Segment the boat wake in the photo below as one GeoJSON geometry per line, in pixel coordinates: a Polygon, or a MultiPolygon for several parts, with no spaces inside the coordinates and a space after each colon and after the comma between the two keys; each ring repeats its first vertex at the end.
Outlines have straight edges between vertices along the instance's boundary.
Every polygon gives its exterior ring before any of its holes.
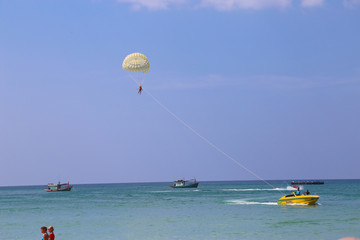
{"type": "MultiPolygon", "coordinates": [[[[286,186],[288,187],[284,190],[288,190],[295,191],[298,189],[291,186],[286,186]]],[[[304,189],[303,186],[299,186],[300,190],[303,190],[304,189]]]]}
{"type": "MultiPolygon", "coordinates": [[[[255,188],[253,189],[222,189],[222,191],[283,191],[281,190],[286,191],[294,191],[298,189],[291,187],[293,186],[288,186],[285,188],[280,188],[264,189],[255,188]]],[[[300,189],[303,190],[303,188],[304,187],[300,186],[300,189]]]]}
{"type": "Polygon", "coordinates": [[[227,204],[236,205],[277,205],[277,202],[257,202],[253,201],[237,200],[230,200],[226,201],[227,204]]]}

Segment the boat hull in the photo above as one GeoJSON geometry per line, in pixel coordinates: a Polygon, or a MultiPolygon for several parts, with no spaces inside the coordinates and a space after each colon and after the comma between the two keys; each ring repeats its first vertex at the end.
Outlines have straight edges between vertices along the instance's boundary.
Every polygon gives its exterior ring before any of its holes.
{"type": "Polygon", "coordinates": [[[169,187],[176,188],[197,188],[199,183],[194,183],[190,184],[181,186],[176,186],[172,185],[169,187]]]}
{"type": "Polygon", "coordinates": [[[314,205],[317,201],[319,198],[319,196],[317,195],[298,195],[296,196],[292,195],[288,195],[280,198],[277,202],[280,205],[314,205]]]}
{"type": "Polygon", "coordinates": [[[45,191],[50,192],[65,191],[71,191],[72,187],[73,186],[69,186],[69,187],[57,189],[45,189],[45,191]]]}

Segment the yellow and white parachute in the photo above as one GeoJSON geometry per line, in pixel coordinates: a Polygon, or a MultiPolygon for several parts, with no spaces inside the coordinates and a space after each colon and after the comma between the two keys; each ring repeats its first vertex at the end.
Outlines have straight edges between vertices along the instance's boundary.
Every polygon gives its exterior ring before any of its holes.
{"type": "Polygon", "coordinates": [[[126,70],[133,72],[139,72],[148,73],[150,68],[150,65],[147,57],[144,55],[140,53],[132,53],[125,58],[122,65],[123,69],[126,70]]]}

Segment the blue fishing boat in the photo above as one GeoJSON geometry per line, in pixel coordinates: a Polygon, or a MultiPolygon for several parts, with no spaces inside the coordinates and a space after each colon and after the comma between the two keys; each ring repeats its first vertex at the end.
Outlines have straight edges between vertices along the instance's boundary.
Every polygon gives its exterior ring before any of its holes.
{"type": "Polygon", "coordinates": [[[170,185],[170,187],[175,188],[197,188],[199,183],[195,180],[197,179],[193,179],[189,180],[178,180],[174,181],[174,184],[172,185],[170,185]]]}
{"type": "Polygon", "coordinates": [[[63,191],[71,191],[71,190],[73,186],[74,185],[70,185],[68,181],[68,183],[61,184],[59,181],[58,184],[49,183],[47,188],[45,189],[44,190],[48,192],[63,191]]]}

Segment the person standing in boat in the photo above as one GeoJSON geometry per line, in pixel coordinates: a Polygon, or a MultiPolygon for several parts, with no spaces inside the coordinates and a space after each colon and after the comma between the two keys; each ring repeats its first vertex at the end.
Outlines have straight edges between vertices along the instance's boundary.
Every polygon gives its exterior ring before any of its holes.
{"type": "Polygon", "coordinates": [[[297,187],[296,195],[300,195],[301,194],[300,189],[301,188],[297,187]]]}

